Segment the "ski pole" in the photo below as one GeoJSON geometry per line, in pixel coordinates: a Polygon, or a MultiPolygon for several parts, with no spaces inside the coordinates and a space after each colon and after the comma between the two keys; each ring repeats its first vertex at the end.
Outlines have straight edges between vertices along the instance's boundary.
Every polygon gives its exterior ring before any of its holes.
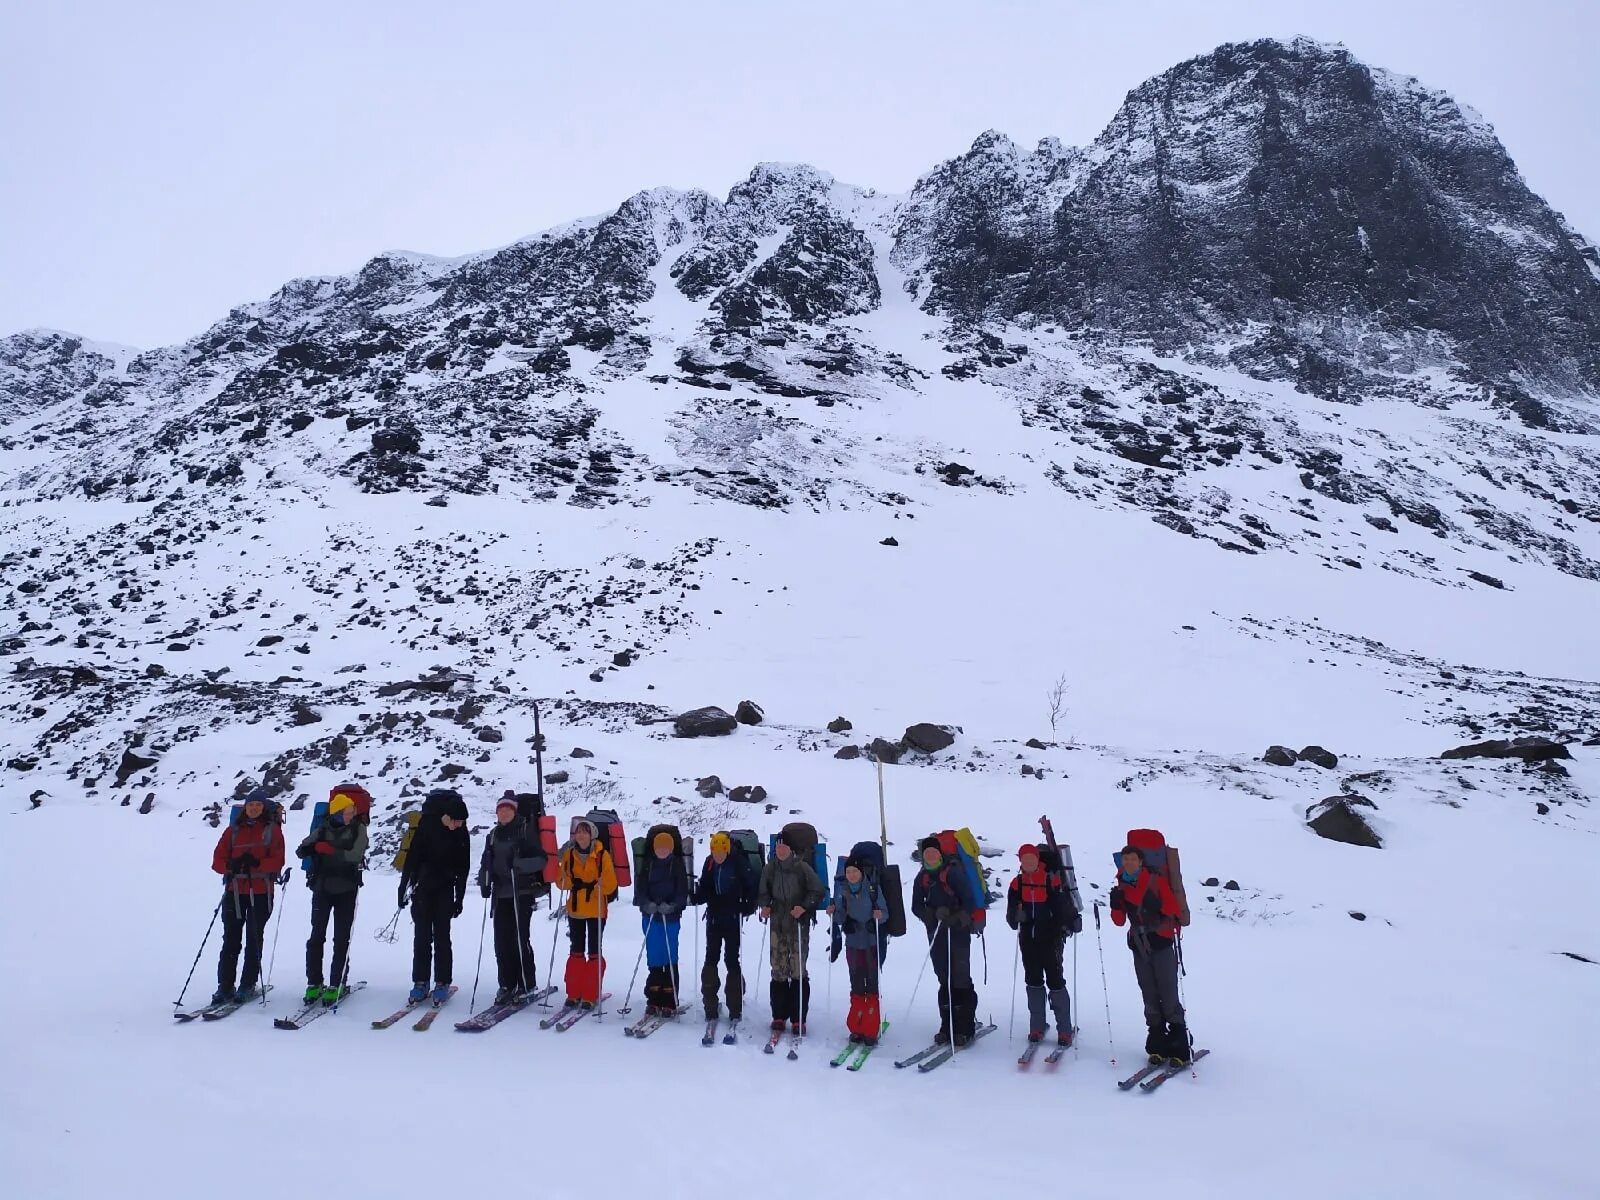
{"type": "Polygon", "coordinates": [[[754,990],[755,994],[759,996],[759,985],[762,972],[767,963],[767,954],[768,922],[757,918],[762,927],[761,945],[758,953],[757,986],[754,990]]]}
{"type": "MultiPolygon", "coordinates": [[[[557,923],[557,928],[553,934],[552,943],[546,978],[553,981],[553,963],[560,937],[562,919],[566,916],[564,905],[552,915],[557,923]]],[[[548,996],[540,1005],[546,1008],[551,1007],[551,1001],[548,996]]],[[[555,903],[553,894],[550,900],[553,908],[555,903]]]]}
{"type": "Polygon", "coordinates": [[[935,929],[930,937],[927,950],[917,976],[908,1006],[906,1020],[908,1024],[914,1005],[916,996],[928,964],[932,958],[933,949],[936,943],[940,930],[943,926],[943,921],[936,921],[935,929]]]}
{"type": "Polygon", "coordinates": [[[1073,1031],[1073,1045],[1075,1062],[1079,1057],[1079,1040],[1076,1036],[1077,1030],[1076,1024],[1077,1006],[1080,1001],[1078,987],[1077,948],[1076,934],[1072,934],[1073,954],[1073,981],[1070,999],[1074,1021],[1073,1031]]]}
{"type": "Polygon", "coordinates": [[[397,908],[394,914],[388,922],[374,933],[374,939],[387,944],[394,944],[397,939],[397,926],[403,908],[397,908]]]}
{"type": "Polygon", "coordinates": [[[1115,1067],[1116,1059],[1109,1003],[1108,989],[1104,965],[1103,946],[1101,938],[1100,903],[1098,899],[1093,901],[1097,946],[1099,952],[1100,970],[1102,980],[1103,998],[1108,1030],[1108,1044],[1111,1054],[1111,1064],[1115,1067]]]}
{"type": "Polygon", "coordinates": [[[511,885],[513,904],[513,910],[519,969],[519,994],[528,992],[528,975],[524,944],[526,940],[521,915],[520,894],[514,865],[511,870],[511,885]]]}
{"type": "Polygon", "coordinates": [[[226,897],[226,892],[219,899],[212,916],[204,937],[189,971],[178,999],[173,1002],[175,1008],[181,1007],[189,985],[199,962],[226,897]]]}
{"type": "MultiPolygon", "coordinates": [[[[604,932],[607,919],[608,906],[602,894],[597,923],[596,946],[596,1022],[603,1022],[604,982],[604,973],[605,961],[603,952],[604,932]]],[[[596,886],[600,879],[597,874],[596,886]]]]}
{"type": "Polygon", "coordinates": [[[650,930],[654,926],[655,914],[652,913],[636,959],[636,963],[625,999],[625,1005],[617,1011],[619,1015],[628,1015],[632,1012],[631,1003],[631,996],[636,982],[639,969],[644,957],[650,930]]]}
{"type": "MultiPolygon", "coordinates": [[[[350,969],[350,943],[353,937],[353,930],[358,904],[358,892],[352,899],[350,919],[345,938],[345,960],[337,988],[335,1003],[331,1006],[333,1013],[337,1011],[347,992],[350,969]]],[[[338,919],[335,913],[335,947],[338,943],[338,919]]]]}
{"type": "Polygon", "coordinates": [[[1019,930],[1014,954],[1013,973],[1013,986],[1011,996],[1010,1024],[1008,1031],[1008,1042],[1014,1041],[1015,1019],[1016,1013],[1015,1002],[1016,998],[1018,965],[1020,954],[1021,931],[1019,930]]]}
{"type": "Polygon", "coordinates": [[[475,972],[473,992],[469,1004],[469,1015],[477,1012],[475,1002],[481,976],[481,969],[486,929],[491,900],[490,896],[483,896],[484,901],[482,916],[480,923],[480,941],[475,972]]]}
{"type": "Polygon", "coordinates": [[[981,928],[978,934],[982,951],[984,967],[983,982],[987,987],[988,979],[988,970],[986,940],[985,931],[981,928]]]}
{"type": "MultiPolygon", "coordinates": [[[[260,1000],[261,1005],[266,1005],[266,995],[270,989],[275,963],[276,952],[283,913],[283,901],[286,900],[287,892],[279,898],[277,917],[274,923],[274,935],[272,949],[267,972],[260,1000]]],[[[277,881],[280,887],[286,887],[292,872],[292,868],[285,868],[281,876],[277,881]]]]}
{"type": "Polygon", "coordinates": [[[945,979],[945,987],[947,1003],[946,1016],[948,1023],[949,1040],[953,1050],[958,1049],[956,1042],[955,1014],[953,1004],[953,930],[947,925],[945,932],[947,967],[945,979]]]}

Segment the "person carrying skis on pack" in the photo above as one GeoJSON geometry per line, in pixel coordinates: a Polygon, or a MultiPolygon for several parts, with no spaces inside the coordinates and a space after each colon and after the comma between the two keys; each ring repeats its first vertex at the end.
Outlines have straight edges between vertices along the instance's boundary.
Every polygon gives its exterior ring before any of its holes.
{"type": "Polygon", "coordinates": [[[1127,938],[1143,1000],[1147,1027],[1146,1053],[1153,1064],[1165,1059],[1178,1067],[1189,1063],[1192,1052],[1179,992],[1176,941],[1182,907],[1166,878],[1146,868],[1141,850],[1128,844],[1120,853],[1121,868],[1107,900],[1115,926],[1128,925],[1127,938]]]}
{"type": "Polygon", "coordinates": [[[460,794],[450,789],[434,789],[426,797],[405,858],[398,889],[398,904],[403,909],[409,904],[414,924],[412,987],[407,999],[416,1004],[428,997],[430,978],[433,982],[432,999],[441,1005],[448,997],[453,978],[451,921],[462,913],[467,882],[471,870],[470,835],[466,827],[468,812],[460,794]]]}
{"type": "Polygon", "coordinates": [[[307,882],[312,892],[311,933],[306,945],[307,1005],[320,999],[324,1005],[333,1006],[348,993],[348,951],[368,839],[365,823],[359,820],[355,802],[343,792],[336,792],[329,801],[326,817],[319,821],[295,851],[298,856],[312,860],[307,882]],[[330,916],[334,926],[332,959],[326,985],[323,973],[323,955],[330,916]]]}
{"type": "Polygon", "coordinates": [[[754,912],[758,881],[753,875],[744,856],[732,854],[732,840],[727,832],[716,832],[710,838],[710,853],[705,863],[694,894],[695,902],[704,908],[707,933],[706,953],[701,975],[702,998],[707,1021],[719,1018],[719,958],[726,964],[726,998],[730,1020],[736,1023],[741,1019],[744,985],[740,963],[742,920],[754,912]]]}
{"type": "Polygon", "coordinates": [[[1054,1014],[1058,1046],[1070,1046],[1073,1039],[1071,1000],[1065,981],[1063,957],[1066,937],[1070,935],[1073,907],[1062,872],[1046,868],[1038,846],[1024,843],[1018,850],[1020,870],[1008,888],[1006,921],[1017,932],[1029,1013],[1029,1042],[1042,1042],[1047,1027],[1046,1003],[1054,1014]]]}
{"type": "Polygon", "coordinates": [[[569,926],[570,952],[565,971],[566,1004],[570,1006],[594,1007],[598,1003],[603,973],[602,950],[603,928],[608,917],[609,903],[618,890],[617,876],[611,854],[597,839],[597,830],[591,821],[584,819],[574,822],[571,841],[561,851],[558,887],[567,893],[565,908],[569,926]]]}
{"type": "Polygon", "coordinates": [[[256,997],[260,972],[265,928],[274,906],[275,888],[285,864],[285,844],[280,822],[281,809],[267,798],[265,791],[257,786],[247,794],[239,817],[224,829],[213,851],[212,869],[224,878],[225,894],[222,906],[223,935],[218,967],[218,985],[211,1003],[244,1002],[256,997]],[[234,980],[242,945],[245,960],[237,989],[234,980]]]}
{"type": "Polygon", "coordinates": [[[675,1016],[678,1008],[679,966],[678,948],[682,914],[689,902],[689,886],[682,856],[672,834],[662,830],[653,837],[647,862],[637,866],[635,889],[649,969],[644,989],[647,1015],[675,1016]]]}
{"type": "Polygon", "coordinates": [[[496,825],[487,833],[477,878],[480,894],[491,903],[498,985],[493,1004],[507,1004],[536,991],[535,959],[531,945],[531,921],[539,896],[544,860],[536,830],[521,814],[515,794],[508,791],[496,804],[496,825]]]}
{"type": "Polygon", "coordinates": [[[770,992],[773,1033],[783,1030],[787,1021],[796,1035],[804,1035],[812,989],[806,967],[809,950],[809,931],[827,891],[811,865],[796,854],[787,833],[780,834],[774,845],[773,854],[763,868],[758,887],[757,901],[762,919],[770,921],[770,992]]]}
{"type": "MultiPolygon", "coordinates": [[[[880,928],[886,919],[887,905],[877,880],[868,878],[868,864],[853,856],[846,860],[843,872],[843,884],[839,886],[829,910],[840,935],[835,944],[842,944],[849,974],[851,999],[847,1022],[850,1043],[875,1046],[879,1035],[881,1018],[879,996],[880,928]]],[[[837,958],[837,948],[829,956],[837,958]]]]}
{"type": "Polygon", "coordinates": [[[964,871],[946,858],[936,835],[919,842],[921,868],[913,884],[912,914],[923,922],[929,941],[929,954],[940,985],[938,995],[940,1026],[933,1042],[940,1045],[952,1043],[959,1049],[973,1042],[976,1028],[977,994],[971,978],[971,942],[974,929],[982,924],[984,913],[980,898],[970,895],[971,887],[964,871]]]}

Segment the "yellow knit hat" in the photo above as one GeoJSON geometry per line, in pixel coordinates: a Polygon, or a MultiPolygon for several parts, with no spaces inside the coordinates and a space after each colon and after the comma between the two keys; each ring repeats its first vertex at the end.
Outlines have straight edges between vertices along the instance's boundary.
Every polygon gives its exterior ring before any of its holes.
{"type": "Polygon", "coordinates": [[[330,800],[328,807],[329,814],[334,815],[346,809],[355,808],[355,803],[348,794],[341,792],[335,794],[330,800]]]}

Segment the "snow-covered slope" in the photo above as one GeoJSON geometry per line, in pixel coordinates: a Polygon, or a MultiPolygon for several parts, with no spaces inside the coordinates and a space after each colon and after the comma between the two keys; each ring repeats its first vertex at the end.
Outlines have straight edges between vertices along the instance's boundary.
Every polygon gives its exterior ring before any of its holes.
{"type": "MultiPolygon", "coordinates": [[[[1092,147],[1021,150],[992,132],[899,197],[843,184],[811,166],[763,164],[725,198],[663,189],[500,250],[450,261],[390,252],[349,277],[296,281],[182,345],[133,354],[38,330],[0,341],[0,766],[12,812],[0,848],[0,912],[4,1047],[25,1086],[5,1092],[0,1144],[29,1196],[97,1194],[128,1143],[182,1152],[163,1195],[211,1195],[231,1162],[228,1140],[189,1137],[234,1096],[238,1064],[255,1063],[254,1111],[291,1111],[336,1061],[364,1130],[420,1118],[435,1100],[466,1118],[540,1111],[552,1081],[593,1078],[597,1118],[555,1117],[540,1142],[616,1148],[612,1186],[686,1193],[728,1139],[795,1136],[769,1186],[807,1196],[860,1118],[883,1132],[859,1179],[888,1189],[947,1145],[952,1182],[1013,1181],[1022,1154],[1094,1196],[1123,1188],[1157,1112],[1195,1194],[1280,1195],[1289,1169],[1306,1195],[1578,1195],[1584,1191],[1581,1119],[1595,1092],[1571,1058],[1600,991],[1591,842],[1600,716],[1599,270],[1593,249],[1525,188],[1487,124],[1448,98],[1311,42],[1227,46],[1140,86],[1092,147]],[[1109,1027],[1092,933],[1078,944],[1081,1055],[1057,1079],[1015,1078],[1001,1038],[923,1081],[876,1060],[860,1077],[723,1050],[673,1028],[637,1048],[596,1024],[557,1037],[521,1018],[481,1040],[365,1030],[407,981],[408,955],[368,939],[392,912],[381,868],[363,896],[355,963],[370,987],[344,1017],[286,1035],[252,1012],[212,1028],[157,1029],[216,899],[208,852],[223,805],[257,781],[302,811],[343,777],[364,779],[377,797],[374,863],[386,861],[401,813],[441,780],[463,789],[480,830],[502,788],[533,786],[531,706],[545,701],[549,806],[563,816],[606,802],[635,826],[668,816],[692,833],[810,818],[836,848],[877,834],[875,768],[857,749],[923,720],[959,727],[953,748],[886,767],[894,854],[935,825],[970,822],[1006,865],[1046,810],[1100,885],[1129,826],[1158,824],[1181,846],[1202,910],[1187,938],[1192,1024],[1214,1057],[1153,1098],[1114,1092],[1140,1030],[1126,949],[1108,933],[1109,1027]],[[1305,826],[1306,808],[1336,794],[1370,799],[1381,851],[1324,841],[1305,826]],[[676,740],[659,718],[747,697],[768,717],[721,740],[676,740]],[[1439,760],[1457,742],[1521,735],[1568,743],[1563,761],[1439,760]],[[1338,769],[1261,763],[1272,743],[1334,749],[1338,769]],[[695,791],[710,774],[769,793],[755,806],[695,791]],[[1046,695],[1061,679],[1066,700],[1053,729],[1046,695]]],[[[275,1145],[271,1171],[357,1191],[514,1185],[514,1163],[380,1153],[329,1167],[316,1138],[275,1145]]],[[[896,1050],[925,1039],[933,1012],[913,938],[896,944],[884,987],[896,1050]]],[[[1008,1027],[1011,943],[996,921],[982,1008],[1008,1027]]],[[[275,980],[292,989],[307,902],[292,884],[275,980]]],[[[842,1023],[843,992],[817,954],[819,1033],[842,1023]]],[[[614,920],[613,988],[638,948],[635,916],[614,920]]]]}

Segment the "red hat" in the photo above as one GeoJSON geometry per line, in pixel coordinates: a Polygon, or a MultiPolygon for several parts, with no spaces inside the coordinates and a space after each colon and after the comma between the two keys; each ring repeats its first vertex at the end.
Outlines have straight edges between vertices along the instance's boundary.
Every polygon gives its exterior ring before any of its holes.
{"type": "Polygon", "coordinates": [[[1038,849],[1036,845],[1029,843],[1024,843],[1019,847],[1017,852],[1019,859],[1031,854],[1038,858],[1038,849]]]}

